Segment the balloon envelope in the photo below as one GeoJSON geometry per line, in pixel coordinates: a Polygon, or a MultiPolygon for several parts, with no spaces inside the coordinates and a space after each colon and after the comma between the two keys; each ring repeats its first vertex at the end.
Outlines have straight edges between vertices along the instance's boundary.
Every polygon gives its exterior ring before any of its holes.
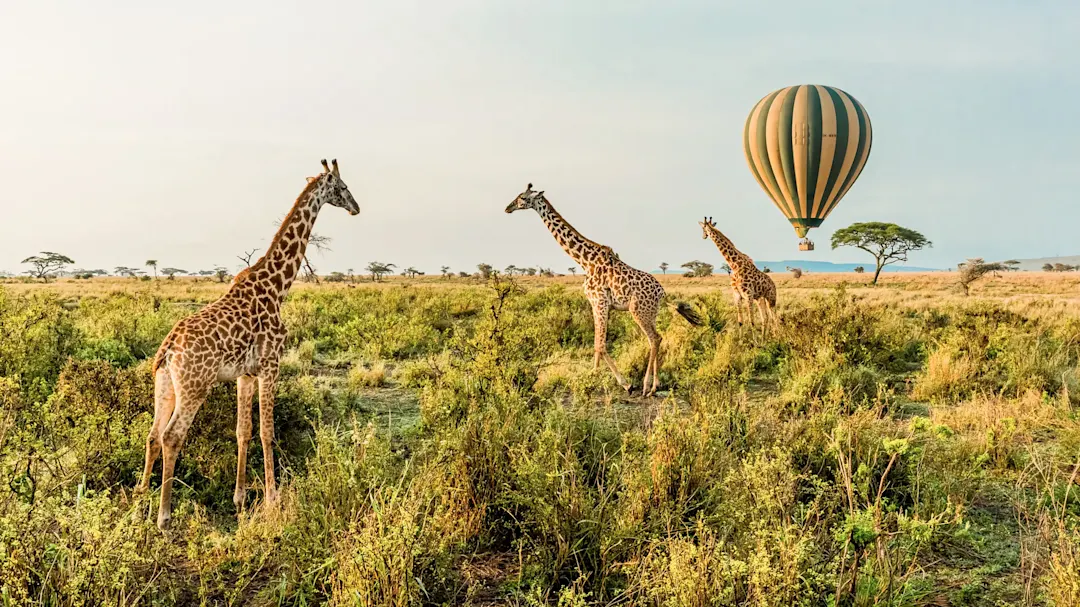
{"type": "Polygon", "coordinates": [[[760,185],[792,224],[800,237],[804,237],[810,228],[818,227],[848,191],[863,169],[871,148],[872,130],[868,114],[859,102],[841,89],[821,85],[798,85],[780,89],[763,97],[750,112],[744,128],[744,151],[750,170],[760,185]]]}

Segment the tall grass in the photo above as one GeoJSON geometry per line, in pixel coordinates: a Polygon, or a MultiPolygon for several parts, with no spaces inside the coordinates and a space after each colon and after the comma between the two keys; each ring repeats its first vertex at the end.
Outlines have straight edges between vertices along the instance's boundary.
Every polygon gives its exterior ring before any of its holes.
{"type": "MultiPolygon", "coordinates": [[[[398,281],[380,285],[302,287],[284,304],[290,335],[275,412],[283,498],[274,508],[261,504],[261,444],[250,445],[251,508],[237,517],[231,503],[236,448],[233,387],[218,386],[200,411],[179,461],[174,530],[165,537],[151,523],[156,496],[133,497],[153,403],[147,359],[172,323],[218,287],[205,283],[109,283],[109,288],[0,286],[0,604],[428,605],[503,602],[522,605],[1072,605],[1080,595],[1080,509],[1077,504],[1080,433],[1075,412],[1080,318],[1032,293],[1010,302],[982,292],[1005,287],[990,280],[965,301],[948,295],[941,278],[891,276],[875,291],[809,274],[790,287],[781,281],[781,325],[765,333],[737,325],[726,291],[692,285],[682,293],[702,312],[706,326],[692,327],[664,311],[658,322],[665,341],[659,399],[627,399],[606,370],[593,370],[591,314],[579,291],[554,281],[398,281]]],[[[645,341],[625,314],[616,316],[608,335],[621,370],[638,379],[646,363],[645,341]]],[[[1010,289],[1034,283],[1021,276],[1010,289]]]]}

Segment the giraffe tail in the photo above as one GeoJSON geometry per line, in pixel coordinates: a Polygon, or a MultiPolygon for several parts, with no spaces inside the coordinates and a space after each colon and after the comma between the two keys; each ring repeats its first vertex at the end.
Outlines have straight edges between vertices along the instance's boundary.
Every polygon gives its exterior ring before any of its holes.
{"type": "Polygon", "coordinates": [[[158,369],[164,366],[166,354],[169,352],[175,340],[175,332],[170,332],[163,341],[156,354],[155,355],[151,369],[151,374],[155,375],[158,369]]]}
{"type": "Polygon", "coordinates": [[[688,303],[680,301],[675,303],[675,311],[693,326],[701,326],[703,321],[699,313],[688,303]]]}

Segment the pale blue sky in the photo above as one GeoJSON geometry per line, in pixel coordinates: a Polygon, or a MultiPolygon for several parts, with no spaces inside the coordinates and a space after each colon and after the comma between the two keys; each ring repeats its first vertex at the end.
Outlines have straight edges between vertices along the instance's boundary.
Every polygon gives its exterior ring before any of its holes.
{"type": "Polygon", "coordinates": [[[479,263],[549,266],[562,272],[570,263],[535,215],[502,213],[507,203],[531,180],[585,235],[614,247],[625,261],[644,269],[696,259],[722,261],[695,223],[706,213],[754,259],[865,260],[857,251],[798,253],[794,232],[750,175],[740,147],[745,116],[760,96],[785,85],[816,82],[844,88],[866,107],[875,128],[872,154],[858,182],[813,238],[823,246],[832,230],[856,221],[891,221],[923,231],[936,246],[911,258],[911,265],[947,267],[968,256],[1025,258],[1080,253],[1075,233],[1080,217],[1074,182],[1080,170],[1080,4],[1073,1],[691,2],[478,0],[413,2],[37,2],[0,4],[0,206],[0,270],[21,271],[19,260],[42,249],[65,252],[86,268],[138,265],[148,258],[193,271],[220,263],[235,268],[242,251],[264,245],[322,157],[336,157],[363,210],[357,218],[326,208],[315,230],[333,238],[332,252],[313,258],[320,271],[358,269],[375,259],[435,272],[441,264],[472,270],[479,263]]]}

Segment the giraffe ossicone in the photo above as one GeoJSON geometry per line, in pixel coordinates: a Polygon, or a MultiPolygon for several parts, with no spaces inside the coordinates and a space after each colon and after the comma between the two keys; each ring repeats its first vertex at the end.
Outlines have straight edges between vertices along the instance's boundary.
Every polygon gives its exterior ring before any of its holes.
{"type": "Polygon", "coordinates": [[[264,459],[264,502],[273,503],[277,498],[272,447],[274,433],[273,414],[276,381],[287,332],[280,315],[281,305],[297,275],[319,210],[328,205],[339,207],[356,216],[359,206],[340,175],[336,158],[330,167],[325,159],[321,161],[324,172],[309,179],[260,260],[237,274],[226,293],[214,302],[177,322],[163,341],[154,359],[155,403],[154,418],[147,438],[144,473],[136,490],[147,491],[157,456],[162,457],[162,485],[158,518],[158,528],[167,529],[171,519],[171,496],[176,460],[190,426],[214,383],[236,379],[238,460],[234,502],[238,511],[243,509],[246,493],[247,450],[252,430],[252,404],[255,392],[259,392],[260,436],[264,459]]]}

